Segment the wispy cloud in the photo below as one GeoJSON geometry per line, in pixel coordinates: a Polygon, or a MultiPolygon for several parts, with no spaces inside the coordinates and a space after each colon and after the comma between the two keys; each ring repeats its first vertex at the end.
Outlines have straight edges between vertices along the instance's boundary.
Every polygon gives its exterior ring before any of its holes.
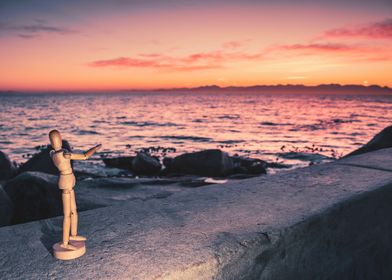
{"type": "Polygon", "coordinates": [[[36,20],[29,24],[23,24],[25,25],[18,24],[4,23],[0,23],[0,33],[5,34],[15,35],[21,38],[29,39],[37,37],[43,34],[48,34],[67,35],[79,32],[73,29],[68,28],[63,26],[59,26],[51,25],[42,20],[36,20]]]}
{"type": "Polygon", "coordinates": [[[392,17],[381,21],[365,24],[341,28],[337,28],[326,31],[324,34],[325,37],[360,37],[374,39],[392,39],[392,17]]]}
{"type": "Polygon", "coordinates": [[[110,67],[123,68],[147,68],[156,69],[184,71],[190,71],[201,70],[214,69],[222,67],[222,66],[211,61],[206,61],[202,63],[195,63],[189,58],[176,58],[153,54],[143,54],[136,57],[121,57],[110,59],[98,60],[88,63],[88,66],[96,68],[110,67]]]}
{"type": "Polygon", "coordinates": [[[280,45],[275,47],[276,50],[291,50],[319,52],[343,52],[352,51],[356,49],[357,48],[346,44],[334,43],[312,43],[310,44],[300,44],[280,45]]]}
{"type": "Polygon", "coordinates": [[[212,69],[216,69],[225,67],[225,64],[236,61],[259,60],[263,58],[263,54],[259,53],[233,52],[228,52],[222,49],[217,51],[195,53],[180,57],[163,55],[155,53],[147,53],[139,54],[134,57],[121,57],[110,59],[97,60],[88,63],[88,66],[98,68],[106,67],[129,68],[150,68],[167,70],[172,71],[191,71],[212,69]]]}
{"type": "Polygon", "coordinates": [[[311,56],[326,57],[352,63],[359,62],[373,62],[388,61],[392,60],[391,49],[387,46],[372,46],[359,44],[327,43],[311,43],[307,44],[300,44],[280,45],[269,48],[269,53],[274,54],[282,54],[288,58],[302,56],[311,56]]]}
{"type": "Polygon", "coordinates": [[[224,42],[222,45],[223,48],[230,49],[235,49],[243,47],[248,44],[251,40],[250,39],[246,39],[244,40],[235,40],[224,42]]]}
{"type": "MultiPolygon", "coordinates": [[[[278,60],[296,58],[303,56],[320,56],[351,63],[360,62],[371,62],[388,61],[392,60],[391,50],[389,45],[382,46],[369,42],[365,44],[351,41],[336,42],[335,37],[350,36],[348,37],[362,36],[373,38],[392,38],[392,19],[386,19],[386,20],[364,25],[347,28],[338,28],[326,31],[323,35],[317,39],[303,43],[293,44],[285,44],[272,46],[253,53],[246,51],[245,47],[250,40],[236,40],[224,42],[218,49],[206,52],[193,53],[183,56],[173,56],[157,53],[140,53],[131,57],[120,57],[96,60],[86,64],[91,67],[98,68],[112,67],[119,68],[142,68],[159,69],[167,71],[193,71],[224,68],[232,63],[245,62],[256,62],[278,60]]],[[[298,77],[290,77],[287,79],[301,79],[298,77]]]]}

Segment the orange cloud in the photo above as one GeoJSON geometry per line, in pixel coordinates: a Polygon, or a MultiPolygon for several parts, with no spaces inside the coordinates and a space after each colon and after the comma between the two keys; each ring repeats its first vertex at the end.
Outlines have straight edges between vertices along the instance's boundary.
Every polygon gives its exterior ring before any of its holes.
{"type": "Polygon", "coordinates": [[[361,45],[355,45],[336,43],[311,43],[309,44],[300,44],[282,45],[273,47],[268,51],[272,52],[281,51],[288,52],[288,54],[293,53],[296,55],[325,55],[342,56],[346,60],[353,62],[366,61],[370,62],[385,61],[392,60],[390,48],[386,47],[372,47],[361,45]]]}
{"type": "Polygon", "coordinates": [[[222,67],[222,64],[212,63],[212,61],[207,61],[200,63],[196,63],[201,60],[200,57],[193,57],[191,56],[183,58],[177,58],[169,57],[157,54],[143,54],[136,58],[126,57],[122,57],[111,59],[94,61],[87,64],[91,67],[97,67],[95,68],[105,67],[133,68],[150,68],[167,70],[176,71],[190,71],[201,70],[214,69],[222,67]]]}
{"type": "MultiPolygon", "coordinates": [[[[107,59],[96,60],[88,63],[87,65],[94,68],[114,67],[121,68],[141,68],[156,69],[168,71],[193,71],[225,68],[229,63],[246,62],[256,62],[264,60],[273,60],[282,54],[289,58],[293,56],[319,55],[342,59],[348,62],[373,62],[388,61],[392,60],[390,49],[388,45],[381,46],[379,45],[372,46],[371,42],[366,44],[362,44],[333,42],[317,42],[279,45],[270,47],[255,53],[251,53],[242,49],[250,40],[235,40],[222,43],[220,48],[206,52],[198,52],[183,56],[174,56],[158,53],[140,53],[131,57],[119,57],[107,59]]],[[[392,38],[392,19],[387,19],[382,21],[349,28],[337,28],[325,31],[319,39],[329,39],[329,37],[358,36],[363,36],[371,38],[392,38]]]]}
{"type": "Polygon", "coordinates": [[[308,51],[308,50],[316,52],[344,52],[356,50],[357,48],[345,44],[333,43],[313,43],[311,44],[301,44],[281,45],[276,47],[275,49],[282,50],[304,50],[308,51]]]}
{"type": "Polygon", "coordinates": [[[248,39],[246,40],[235,40],[226,42],[222,44],[222,47],[225,48],[230,49],[234,49],[239,48],[244,46],[252,40],[248,39]]]}
{"type": "Polygon", "coordinates": [[[227,52],[224,50],[215,50],[215,51],[195,53],[186,56],[178,57],[167,56],[155,53],[149,54],[139,54],[135,57],[122,57],[111,59],[98,60],[88,63],[88,66],[97,68],[104,67],[135,68],[148,68],[161,69],[175,71],[189,71],[213,69],[224,68],[226,63],[237,61],[258,60],[262,59],[264,57],[263,53],[231,52],[227,52]]]}

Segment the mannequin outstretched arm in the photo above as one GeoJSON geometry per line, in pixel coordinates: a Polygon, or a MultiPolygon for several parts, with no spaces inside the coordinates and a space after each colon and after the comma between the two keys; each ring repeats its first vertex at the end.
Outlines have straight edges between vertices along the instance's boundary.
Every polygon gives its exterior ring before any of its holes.
{"type": "Polygon", "coordinates": [[[88,150],[82,154],[66,152],[65,154],[64,152],[64,157],[68,158],[72,160],[86,160],[91,157],[94,153],[102,147],[102,145],[100,144],[88,150]]]}

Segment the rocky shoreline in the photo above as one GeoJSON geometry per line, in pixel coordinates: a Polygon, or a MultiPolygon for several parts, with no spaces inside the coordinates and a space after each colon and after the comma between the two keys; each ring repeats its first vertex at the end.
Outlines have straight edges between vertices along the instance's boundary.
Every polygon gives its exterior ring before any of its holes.
{"type": "MultiPolygon", "coordinates": [[[[78,199],[77,203],[80,211],[109,206],[128,200],[147,200],[153,198],[163,198],[190,187],[197,187],[226,182],[230,180],[238,180],[267,174],[269,168],[286,168],[291,167],[278,163],[269,163],[263,160],[230,155],[217,149],[182,154],[174,158],[166,157],[162,159],[151,155],[147,152],[141,151],[134,156],[127,156],[101,159],[108,169],[112,168],[120,170],[112,176],[108,176],[101,172],[86,172],[75,168],[77,183],[75,189],[78,199]]],[[[57,185],[57,170],[54,166],[49,156],[50,147],[46,147],[19,167],[9,159],[7,155],[0,151],[0,226],[4,226],[28,222],[62,215],[61,202],[61,195],[57,185]]],[[[361,148],[346,156],[349,156],[385,148],[392,147],[392,126],[389,126],[376,135],[372,140],[361,148]]],[[[67,141],[63,141],[63,147],[70,150],[71,146],[67,141]]]]}

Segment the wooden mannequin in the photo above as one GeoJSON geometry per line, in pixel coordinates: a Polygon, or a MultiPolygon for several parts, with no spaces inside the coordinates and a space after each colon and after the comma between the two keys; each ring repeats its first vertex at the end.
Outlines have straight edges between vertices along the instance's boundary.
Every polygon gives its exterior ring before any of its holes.
{"type": "Polygon", "coordinates": [[[76,154],[62,148],[62,140],[60,132],[56,130],[52,130],[49,134],[49,138],[53,149],[50,153],[53,162],[60,172],[58,184],[59,187],[62,191],[62,199],[64,216],[63,225],[63,239],[61,243],[56,243],[53,247],[55,257],[59,259],[66,260],[77,258],[83,255],[86,251],[85,244],[86,238],[77,234],[78,218],[74,189],[76,181],[71,164],[71,160],[85,160],[91,157],[101,146],[100,144],[90,149],[83,154],[76,154]]]}

